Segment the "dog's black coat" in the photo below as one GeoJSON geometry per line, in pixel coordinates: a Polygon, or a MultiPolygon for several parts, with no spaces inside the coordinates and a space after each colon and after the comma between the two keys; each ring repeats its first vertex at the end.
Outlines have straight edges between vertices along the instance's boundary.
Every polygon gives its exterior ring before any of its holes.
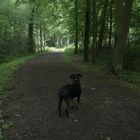
{"type": "Polygon", "coordinates": [[[82,76],[81,74],[73,74],[69,77],[73,79],[73,83],[72,84],[64,85],[60,90],[58,94],[58,109],[60,117],[61,115],[61,108],[63,100],[66,102],[67,106],[67,108],[65,110],[67,116],[69,117],[69,109],[71,100],[73,100],[76,96],[77,98],[77,102],[79,105],[81,92],[81,87],[79,77],[83,77],[82,76]]]}

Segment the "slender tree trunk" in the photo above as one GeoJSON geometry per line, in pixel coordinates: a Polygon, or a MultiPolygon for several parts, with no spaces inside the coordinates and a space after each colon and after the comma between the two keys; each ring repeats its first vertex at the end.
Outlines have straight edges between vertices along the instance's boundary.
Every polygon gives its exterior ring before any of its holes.
{"type": "Polygon", "coordinates": [[[90,0],[86,0],[87,4],[86,12],[85,23],[85,30],[84,43],[84,62],[88,62],[89,60],[89,37],[90,31],[89,33],[90,23],[90,0]]]}
{"type": "Polygon", "coordinates": [[[33,40],[34,36],[33,38],[34,28],[34,22],[33,24],[34,20],[34,12],[35,12],[33,7],[31,14],[30,23],[29,22],[28,36],[28,53],[34,53],[35,51],[34,42],[34,38],[33,40]]]}
{"type": "Polygon", "coordinates": [[[6,41],[8,37],[8,30],[6,24],[5,27],[5,33],[4,40],[6,41]]]}
{"type": "Polygon", "coordinates": [[[61,47],[61,34],[58,39],[58,46],[61,47]]]}
{"type": "Polygon", "coordinates": [[[96,23],[97,22],[96,19],[97,21],[96,16],[96,0],[92,0],[92,8],[93,6],[92,13],[93,18],[92,16],[93,22],[93,26],[92,37],[93,35],[92,44],[92,64],[96,64],[95,63],[96,59],[95,61],[96,57],[95,49],[96,45],[96,34],[97,36],[96,23]]]}
{"type": "Polygon", "coordinates": [[[70,43],[69,44],[70,41],[68,36],[67,39],[67,43],[66,43],[68,47],[70,43]]]}
{"type": "Polygon", "coordinates": [[[2,35],[2,31],[3,27],[4,26],[0,25],[0,38],[2,35]]]}
{"type": "Polygon", "coordinates": [[[113,65],[116,71],[122,70],[123,68],[124,54],[125,46],[126,48],[127,38],[129,30],[131,15],[132,10],[133,0],[117,0],[115,5],[116,7],[116,39],[114,59],[114,63],[113,65]]]}
{"type": "Polygon", "coordinates": [[[73,53],[77,54],[78,52],[78,0],[75,0],[75,52],[73,53]]]}
{"type": "Polygon", "coordinates": [[[61,37],[60,44],[61,48],[63,45],[63,37],[61,37]]]}
{"type": "Polygon", "coordinates": [[[42,28],[40,24],[40,49],[42,53],[43,47],[43,43],[42,38],[43,40],[42,35],[42,28]]]}
{"type": "Polygon", "coordinates": [[[57,34],[56,41],[56,45],[58,48],[59,44],[59,38],[57,34]]]}
{"type": "Polygon", "coordinates": [[[110,23],[109,28],[109,48],[108,46],[109,50],[111,50],[112,46],[112,21],[113,15],[112,11],[113,5],[113,0],[110,0],[110,20],[109,25],[110,23]]]}
{"type": "Polygon", "coordinates": [[[105,25],[106,21],[105,23],[106,19],[106,17],[108,2],[108,0],[105,0],[103,10],[102,9],[101,21],[100,26],[99,37],[97,49],[97,54],[96,52],[97,56],[100,52],[103,42],[104,33],[105,29],[105,25]]]}
{"type": "Polygon", "coordinates": [[[42,35],[43,37],[43,50],[45,50],[45,37],[46,39],[44,31],[42,35]]]}

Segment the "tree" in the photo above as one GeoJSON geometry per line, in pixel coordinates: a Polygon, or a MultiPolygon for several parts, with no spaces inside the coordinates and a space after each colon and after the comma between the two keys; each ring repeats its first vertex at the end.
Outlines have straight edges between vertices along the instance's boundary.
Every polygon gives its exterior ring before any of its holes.
{"type": "Polygon", "coordinates": [[[25,54],[26,52],[26,25],[27,21],[28,9],[27,7],[19,6],[18,7],[14,4],[14,0],[4,0],[6,1],[2,1],[0,7],[0,58],[3,57],[3,58],[11,56],[17,56],[15,55],[25,54]]]}
{"type": "Polygon", "coordinates": [[[84,62],[90,61],[89,60],[89,42],[90,30],[89,32],[90,26],[90,0],[86,0],[86,4],[85,19],[85,28],[84,43],[84,62]]]}
{"type": "Polygon", "coordinates": [[[38,0],[16,0],[16,4],[19,4],[17,5],[22,4],[28,4],[29,6],[29,11],[30,9],[29,13],[29,17],[28,30],[28,42],[27,51],[30,55],[30,53],[35,53],[34,38],[34,21],[35,9],[36,11],[35,7],[36,5],[35,4],[37,3],[34,3],[38,0]]]}
{"type": "Polygon", "coordinates": [[[92,64],[95,64],[96,54],[95,50],[96,52],[95,48],[96,50],[95,46],[96,48],[96,39],[97,35],[97,31],[96,27],[97,29],[96,24],[97,20],[96,15],[96,0],[92,0],[92,21],[93,25],[92,29],[93,27],[92,34],[92,38],[93,36],[92,43],[92,53],[91,51],[92,55],[91,53],[92,57],[92,64]]]}
{"type": "Polygon", "coordinates": [[[112,26],[113,20],[112,22],[113,18],[112,20],[113,16],[113,11],[112,13],[113,9],[113,0],[109,0],[110,2],[109,1],[110,7],[109,11],[110,15],[109,28],[109,44],[108,42],[109,48],[108,46],[109,50],[111,50],[112,46],[112,26]]]}
{"type": "Polygon", "coordinates": [[[108,0],[105,0],[102,12],[101,16],[100,25],[99,37],[98,42],[97,51],[96,55],[98,55],[103,44],[103,40],[105,28],[106,19],[106,15],[108,4],[108,0]]]}
{"type": "Polygon", "coordinates": [[[75,54],[77,54],[78,50],[78,2],[79,1],[75,0],[75,54]]]}
{"type": "Polygon", "coordinates": [[[31,54],[29,53],[34,53],[35,52],[34,41],[34,34],[33,36],[34,32],[34,20],[35,8],[33,7],[31,11],[30,18],[28,26],[28,53],[31,54]]]}
{"type": "Polygon", "coordinates": [[[133,0],[117,0],[115,4],[116,8],[116,14],[115,12],[116,16],[116,40],[114,56],[114,67],[116,71],[122,70],[123,69],[124,55],[124,51],[126,46],[128,33],[129,31],[130,22],[132,9],[133,0]]]}

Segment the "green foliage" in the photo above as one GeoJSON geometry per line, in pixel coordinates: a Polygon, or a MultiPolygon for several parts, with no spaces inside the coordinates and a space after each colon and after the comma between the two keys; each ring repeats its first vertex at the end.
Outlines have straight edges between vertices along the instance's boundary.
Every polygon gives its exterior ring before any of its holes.
{"type": "Polygon", "coordinates": [[[14,0],[6,0],[2,2],[0,6],[0,63],[6,60],[4,59],[6,58],[13,55],[13,56],[21,54],[25,54],[26,52],[26,46],[25,48],[26,42],[26,33],[25,35],[26,28],[25,30],[27,20],[28,18],[28,8],[22,6],[18,7],[17,8],[14,4],[14,0]]]}
{"type": "MultiPolygon", "coordinates": [[[[104,67],[108,64],[104,64],[106,63],[100,59],[97,60],[100,62],[95,65],[93,65],[89,62],[90,63],[83,63],[83,57],[82,53],[77,54],[79,55],[74,55],[74,48],[75,47],[71,46],[67,48],[66,48],[64,53],[63,55],[63,59],[66,63],[70,63],[73,66],[83,71],[83,72],[87,72],[96,73],[96,75],[97,77],[102,75],[103,76],[108,75],[108,69],[105,69],[108,67],[104,67]]],[[[105,56],[100,56],[103,57],[105,56]]]]}
{"type": "Polygon", "coordinates": [[[7,122],[7,124],[4,120],[0,118],[0,127],[1,125],[0,130],[0,140],[4,140],[4,138],[2,132],[7,129],[13,126],[13,123],[11,122],[7,122]]]}
{"type": "MultiPolygon", "coordinates": [[[[28,27],[32,17],[33,17],[34,33],[33,32],[34,39],[34,43],[36,46],[36,51],[40,51],[41,41],[41,37],[43,36],[44,40],[41,42],[45,44],[43,45],[49,45],[45,42],[51,42],[50,46],[54,45],[55,46],[63,46],[65,39],[69,38],[69,44],[73,44],[75,39],[75,32],[76,28],[75,17],[76,10],[77,11],[78,21],[78,38],[79,42],[78,43],[80,56],[82,57],[84,51],[83,47],[84,37],[83,39],[84,34],[85,18],[86,4],[86,0],[77,1],[77,10],[75,7],[75,1],[73,0],[29,0],[5,0],[1,1],[0,10],[0,63],[4,62],[8,62],[13,56],[19,56],[27,53],[28,33],[29,35],[28,27]],[[34,14],[32,11],[34,8],[34,14]],[[42,36],[40,32],[41,32],[42,30],[42,36]]],[[[124,65],[126,69],[138,72],[140,71],[139,56],[140,51],[139,46],[140,37],[139,36],[140,26],[139,22],[140,16],[140,4],[139,0],[135,0],[133,6],[131,26],[129,34],[129,46],[125,52],[124,57],[125,55],[124,65]]],[[[109,70],[110,64],[112,63],[113,51],[108,51],[109,29],[110,13],[110,9],[112,5],[112,14],[115,10],[115,3],[110,1],[107,11],[105,32],[104,39],[103,43],[104,49],[101,49],[101,53],[96,60],[97,65],[99,65],[104,69],[109,70]]],[[[97,33],[96,48],[98,44],[99,31],[100,23],[102,15],[102,10],[104,6],[104,1],[102,0],[100,1],[96,1],[96,26],[97,24],[96,31],[97,33]]],[[[115,31],[115,13],[112,16],[112,48],[115,41],[114,37],[116,32],[115,31]]],[[[90,46],[91,46],[93,23],[93,16],[92,14],[93,10],[93,6],[91,2],[91,13],[90,20],[91,24],[90,29],[90,46]]],[[[65,51],[72,55],[73,55],[74,48],[69,50],[65,51]]],[[[90,52],[92,51],[90,48],[90,52]]]]}
{"type": "Polygon", "coordinates": [[[130,47],[132,46],[128,47],[127,48],[125,52],[125,58],[124,67],[129,70],[137,72],[140,72],[140,47],[138,46],[130,47]]]}
{"type": "Polygon", "coordinates": [[[24,63],[28,60],[34,57],[35,56],[28,56],[24,57],[21,57],[14,60],[10,62],[6,63],[0,64],[0,78],[1,76],[0,84],[0,96],[5,94],[5,92],[8,86],[8,84],[12,76],[20,65],[24,63]]]}
{"type": "Polygon", "coordinates": [[[127,81],[131,83],[133,83],[140,84],[140,73],[132,71],[126,70],[122,70],[124,71],[121,71],[117,74],[120,79],[127,81]]]}
{"type": "Polygon", "coordinates": [[[133,7],[132,16],[131,26],[133,33],[140,31],[140,26],[139,22],[140,16],[140,4],[139,0],[135,0],[133,7]]]}
{"type": "MultiPolygon", "coordinates": [[[[75,55],[73,54],[74,50],[74,47],[68,47],[70,48],[66,48],[64,53],[63,58],[66,63],[71,63],[73,66],[82,70],[85,72],[88,72],[95,73],[96,76],[98,77],[98,76],[102,77],[106,76],[110,76],[113,74],[111,73],[110,72],[110,65],[112,62],[112,57],[113,59],[112,53],[113,49],[112,51],[108,51],[104,50],[102,52],[96,60],[96,64],[94,65],[93,65],[90,63],[83,63],[83,58],[82,54],[75,55]]],[[[124,83],[127,85],[127,86],[135,88],[140,88],[140,71],[133,71],[128,69],[124,69],[126,70],[119,71],[116,76],[119,79],[123,81],[131,83],[131,84],[124,83]]],[[[135,52],[133,49],[136,48],[134,47],[130,52],[131,55],[134,53],[134,56],[135,58],[137,53],[140,54],[139,52],[135,50],[135,52]],[[133,50],[134,51],[133,53],[131,51],[133,50]]],[[[134,65],[137,69],[138,67],[135,61],[136,66],[134,65]]],[[[139,56],[138,54],[137,59],[139,56]]],[[[140,61],[136,62],[139,63],[140,61]]],[[[130,62],[132,62],[131,60],[130,62]]]]}
{"type": "MultiPolygon", "coordinates": [[[[75,55],[74,52],[74,48],[75,50],[74,46],[71,45],[71,46],[66,47],[64,51],[63,57],[64,61],[68,63],[72,63],[73,61],[78,60],[79,60],[79,62],[79,64],[82,59],[82,53],[78,53],[78,55],[75,55]]],[[[77,61],[77,62],[78,62],[78,61],[77,61]]]]}
{"type": "Polygon", "coordinates": [[[13,126],[13,123],[11,122],[4,124],[3,127],[4,130],[9,128],[13,126]]]}
{"type": "Polygon", "coordinates": [[[68,55],[72,56],[74,53],[74,46],[70,46],[66,48],[65,49],[65,54],[68,55]]]}

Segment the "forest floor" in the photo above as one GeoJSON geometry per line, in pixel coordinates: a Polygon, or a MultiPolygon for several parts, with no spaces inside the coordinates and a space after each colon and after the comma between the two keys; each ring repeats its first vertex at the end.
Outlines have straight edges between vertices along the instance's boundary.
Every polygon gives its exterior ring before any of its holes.
{"type": "MultiPolygon", "coordinates": [[[[13,123],[12,127],[8,128],[4,133],[5,139],[8,140],[140,140],[140,91],[133,90],[121,85],[120,82],[112,78],[106,77],[99,77],[97,78],[95,73],[85,72],[77,69],[69,64],[64,63],[62,57],[62,53],[51,53],[46,55],[35,58],[28,62],[19,69],[16,73],[14,77],[13,84],[13,89],[10,93],[6,102],[4,115],[7,116],[7,122],[11,122],[13,123]],[[63,117],[58,116],[57,105],[58,102],[57,97],[58,91],[61,86],[67,83],[71,83],[71,79],[68,76],[73,73],[80,73],[84,76],[81,79],[82,94],[81,97],[81,110],[71,109],[70,112],[72,117],[68,118],[64,115],[63,117]]],[[[63,103],[63,111],[65,105],[63,103]]]]}

